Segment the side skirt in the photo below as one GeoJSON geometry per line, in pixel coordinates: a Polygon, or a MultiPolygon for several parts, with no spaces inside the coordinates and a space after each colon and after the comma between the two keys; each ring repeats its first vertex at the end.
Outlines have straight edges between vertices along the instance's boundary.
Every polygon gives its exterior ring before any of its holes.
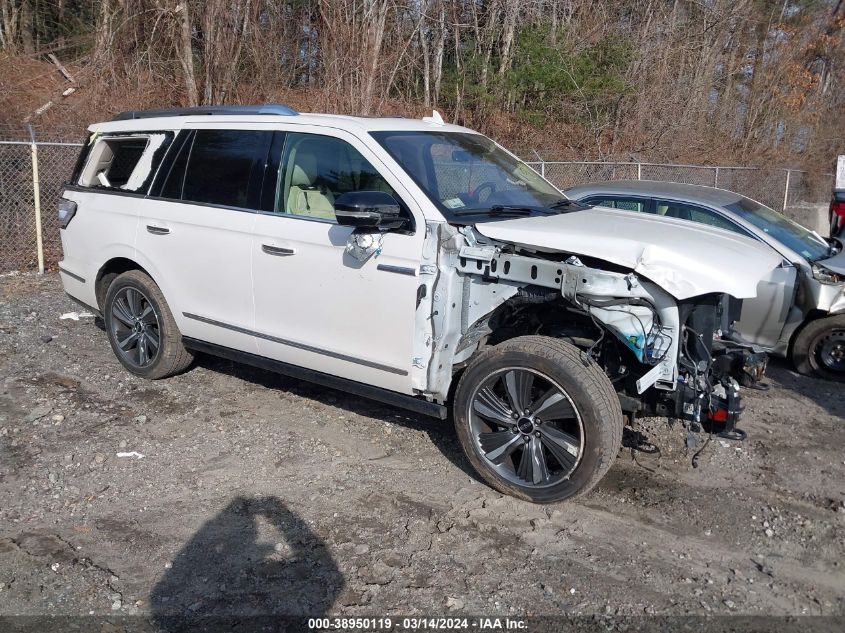
{"type": "Polygon", "coordinates": [[[448,411],[446,406],[431,402],[412,396],[395,392],[339,377],[245,352],[183,336],[183,343],[187,348],[256,367],[367,398],[443,420],[447,419],[448,411]]]}

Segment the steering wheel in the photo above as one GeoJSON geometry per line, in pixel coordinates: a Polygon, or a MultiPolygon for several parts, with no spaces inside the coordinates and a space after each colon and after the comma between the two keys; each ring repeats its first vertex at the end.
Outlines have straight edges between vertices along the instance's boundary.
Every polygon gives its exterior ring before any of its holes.
{"type": "Polygon", "coordinates": [[[473,202],[485,202],[497,189],[496,183],[492,181],[485,181],[476,187],[472,195],[473,202]],[[482,192],[486,190],[487,194],[482,196],[482,192]]]}

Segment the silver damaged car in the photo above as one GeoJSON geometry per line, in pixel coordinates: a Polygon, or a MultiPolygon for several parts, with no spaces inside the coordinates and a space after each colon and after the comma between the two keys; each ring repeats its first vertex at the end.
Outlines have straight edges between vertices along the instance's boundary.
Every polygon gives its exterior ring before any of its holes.
{"type": "Polygon", "coordinates": [[[666,222],[696,222],[753,238],[770,246],[783,258],[780,266],[759,283],[756,298],[742,300],[740,318],[734,327],[735,337],[778,356],[789,358],[799,372],[839,381],[845,380],[845,256],[841,240],[822,237],[764,205],[734,192],[711,187],[653,181],[613,181],[587,184],[564,191],[569,198],[591,205],[631,211],[664,218],[666,222]]]}

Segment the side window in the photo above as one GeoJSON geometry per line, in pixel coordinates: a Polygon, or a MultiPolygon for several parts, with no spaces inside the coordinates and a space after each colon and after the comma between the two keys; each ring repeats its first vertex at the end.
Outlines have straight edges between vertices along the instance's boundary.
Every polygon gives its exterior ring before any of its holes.
{"type": "Polygon", "coordinates": [[[661,200],[656,202],[656,210],[658,215],[688,220],[699,223],[742,234],[745,234],[745,231],[733,223],[714,212],[704,208],[693,205],[671,201],[663,201],[661,200]]]}
{"type": "Polygon", "coordinates": [[[142,193],[146,192],[167,145],[172,138],[172,133],[157,133],[140,135],[104,136],[93,140],[93,145],[88,154],[86,162],[79,175],[78,184],[82,186],[142,193]]]}
{"type": "MultiPolygon", "coordinates": [[[[394,191],[373,166],[349,143],[333,137],[312,134],[288,133],[285,137],[276,185],[273,210],[276,212],[335,221],[334,202],[341,194],[353,191],[385,191],[399,200],[394,191]]],[[[275,163],[271,157],[270,164],[275,163]]]]}
{"type": "Polygon", "coordinates": [[[177,137],[172,150],[162,165],[162,175],[153,187],[152,195],[159,195],[165,198],[177,200],[181,199],[187,161],[193,141],[193,131],[182,131],[177,137]],[[156,193],[156,187],[161,187],[161,191],[156,193]],[[163,184],[159,184],[164,179],[163,184]]]}
{"type": "Polygon", "coordinates": [[[181,200],[244,208],[258,208],[257,200],[249,198],[257,196],[273,133],[266,131],[242,130],[197,130],[190,151],[182,189],[181,200]]]}
{"type": "Polygon", "coordinates": [[[640,199],[615,196],[602,196],[598,197],[593,197],[583,200],[588,204],[608,207],[623,210],[638,212],[650,212],[648,206],[648,201],[640,199]]]}

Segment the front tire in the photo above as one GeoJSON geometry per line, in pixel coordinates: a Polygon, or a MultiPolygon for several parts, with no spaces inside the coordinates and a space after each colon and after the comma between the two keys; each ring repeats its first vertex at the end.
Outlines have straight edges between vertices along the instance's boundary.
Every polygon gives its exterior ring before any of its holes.
{"type": "Polygon", "coordinates": [[[159,288],[147,274],[138,270],[132,270],[117,276],[108,287],[103,307],[104,320],[110,343],[117,358],[128,371],[138,376],[152,380],[164,378],[184,371],[193,360],[193,354],[182,345],[182,338],[171,312],[159,288]]]}
{"type": "Polygon", "coordinates": [[[583,353],[573,346],[560,340],[539,336],[525,336],[512,339],[478,353],[463,374],[457,387],[454,402],[454,418],[458,437],[469,460],[482,478],[499,492],[537,503],[551,503],[575,497],[591,490],[610,468],[621,446],[623,418],[617,395],[609,379],[594,362],[585,363],[583,353]]]}
{"type": "Polygon", "coordinates": [[[794,342],[792,350],[792,360],[798,372],[805,375],[814,375],[840,382],[845,382],[845,315],[837,315],[814,320],[807,324],[799,333],[794,342]]]}

